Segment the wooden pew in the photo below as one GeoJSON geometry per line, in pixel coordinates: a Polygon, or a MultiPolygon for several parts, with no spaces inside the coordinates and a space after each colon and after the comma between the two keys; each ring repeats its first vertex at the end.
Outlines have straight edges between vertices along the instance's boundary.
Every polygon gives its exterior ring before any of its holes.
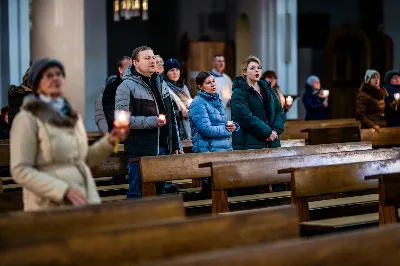
{"type": "Polygon", "coordinates": [[[285,126],[284,132],[281,136],[281,140],[290,139],[307,139],[309,135],[305,132],[302,132],[302,130],[313,128],[341,127],[342,126],[359,126],[360,122],[353,119],[333,119],[329,120],[325,120],[303,121],[286,121],[285,126]]]}
{"type": "Polygon", "coordinates": [[[332,126],[324,128],[310,128],[301,131],[308,133],[308,143],[311,145],[337,143],[354,142],[361,141],[359,125],[345,125],[341,126],[332,126]]]}
{"type": "Polygon", "coordinates": [[[91,233],[130,226],[142,225],[146,223],[164,219],[185,220],[185,214],[182,197],[178,196],[166,196],[141,199],[134,201],[129,201],[106,204],[100,204],[81,207],[68,207],[50,210],[33,212],[12,212],[0,215],[0,245],[8,245],[12,242],[21,242],[21,240],[29,240],[50,237],[54,237],[67,236],[91,233]]]}
{"type": "Polygon", "coordinates": [[[292,190],[292,202],[296,205],[299,221],[302,227],[305,231],[322,232],[327,232],[349,228],[352,226],[368,226],[378,224],[378,213],[372,213],[331,219],[310,221],[309,202],[309,198],[324,195],[360,191],[365,191],[378,188],[378,184],[377,180],[364,180],[365,176],[394,173],[399,172],[400,160],[393,159],[393,160],[374,161],[314,167],[294,168],[284,172],[291,172],[292,190]]]}
{"type": "MultiPolygon", "coordinates": [[[[227,190],[237,188],[241,188],[265,185],[288,183],[292,181],[290,173],[284,173],[283,169],[316,166],[333,165],[346,163],[393,159],[400,158],[400,148],[392,148],[388,149],[338,152],[297,156],[285,157],[265,158],[250,160],[215,162],[211,162],[213,187],[212,196],[212,209],[213,213],[229,212],[229,208],[228,203],[227,190]]],[[[376,195],[371,197],[364,197],[363,200],[376,199],[376,195]]],[[[268,193],[267,196],[271,197],[274,193],[268,193]]],[[[333,200],[331,204],[335,203],[333,200]]],[[[310,186],[314,185],[310,183],[310,186]]]]}
{"type": "Polygon", "coordinates": [[[203,253],[156,261],[134,265],[145,266],[155,265],[160,266],[187,266],[191,265],[202,266],[240,266],[244,265],[261,266],[269,265],[276,266],[289,266],[293,265],[300,266],[322,265],[327,266],[364,266],[368,265],[379,266],[400,265],[400,225],[393,225],[382,228],[361,231],[348,234],[340,234],[304,240],[296,240],[286,241],[271,245],[267,244],[223,250],[223,251],[203,253]]]}
{"type": "Polygon", "coordinates": [[[75,235],[64,238],[50,239],[21,244],[13,243],[6,245],[0,249],[0,265],[118,265],[122,263],[134,264],[155,259],[170,258],[185,254],[189,254],[264,243],[269,243],[280,240],[299,237],[299,229],[294,207],[287,208],[276,208],[268,210],[255,210],[236,214],[213,217],[206,217],[184,221],[174,221],[158,222],[138,227],[127,227],[105,232],[99,232],[95,234],[75,235]]]}
{"type": "Polygon", "coordinates": [[[399,216],[398,207],[400,204],[400,193],[399,195],[400,187],[400,173],[393,173],[395,174],[378,175],[370,176],[366,176],[365,179],[368,180],[378,179],[379,181],[379,224],[382,225],[397,223],[400,221],[399,216]]]}
{"type": "Polygon", "coordinates": [[[374,129],[361,129],[361,141],[371,141],[373,146],[376,147],[400,146],[400,128],[382,128],[379,133],[376,133],[374,129]]]}
{"type": "Polygon", "coordinates": [[[301,155],[308,154],[314,154],[345,151],[360,150],[366,150],[372,148],[371,144],[367,142],[360,142],[356,143],[336,144],[310,146],[270,149],[248,150],[228,152],[208,153],[188,154],[176,156],[162,156],[140,157],[142,184],[142,196],[152,196],[156,194],[155,186],[155,182],[160,181],[191,179],[205,178],[211,176],[211,171],[210,167],[206,167],[200,168],[199,165],[212,162],[227,161],[234,161],[246,159],[251,159],[301,155]]]}

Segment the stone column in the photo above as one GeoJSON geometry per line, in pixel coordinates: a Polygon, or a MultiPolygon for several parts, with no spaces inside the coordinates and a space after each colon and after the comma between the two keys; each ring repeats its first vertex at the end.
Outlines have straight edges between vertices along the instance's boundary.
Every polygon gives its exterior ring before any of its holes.
{"type": "Polygon", "coordinates": [[[65,65],[67,82],[65,96],[70,100],[72,104],[80,113],[85,120],[86,130],[96,130],[94,119],[94,104],[96,99],[101,92],[101,88],[104,84],[107,75],[106,0],[34,0],[32,6],[32,30],[31,57],[32,61],[45,57],[50,57],[58,59],[65,65]]]}

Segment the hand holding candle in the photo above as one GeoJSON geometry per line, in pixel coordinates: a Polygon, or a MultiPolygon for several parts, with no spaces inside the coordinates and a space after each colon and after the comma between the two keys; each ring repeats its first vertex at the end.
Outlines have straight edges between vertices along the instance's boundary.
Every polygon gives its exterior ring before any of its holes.
{"type": "Polygon", "coordinates": [[[322,94],[324,98],[327,98],[329,95],[329,90],[323,90],[322,94]]]}
{"type": "Polygon", "coordinates": [[[229,120],[228,122],[227,120],[226,129],[230,132],[231,132],[235,131],[236,127],[234,123],[232,122],[234,121],[229,120]]]}
{"type": "Polygon", "coordinates": [[[394,99],[397,101],[399,101],[400,99],[400,94],[399,93],[395,93],[394,95],[394,99]]]}
{"type": "Polygon", "coordinates": [[[286,99],[286,105],[291,106],[293,102],[293,98],[290,96],[289,95],[286,99]]]}
{"type": "Polygon", "coordinates": [[[161,127],[165,125],[166,123],[166,116],[164,114],[160,114],[157,118],[157,123],[158,127],[161,127]]]}
{"type": "MultiPolygon", "coordinates": [[[[114,117],[114,124],[115,130],[114,128],[112,132],[113,134],[116,132],[113,132],[121,129],[123,131],[120,133],[125,133],[125,128],[129,126],[130,121],[130,115],[131,115],[129,111],[119,110],[115,110],[114,117]]],[[[118,149],[120,141],[120,137],[118,135],[115,140],[114,147],[114,153],[118,153],[118,149]]]]}

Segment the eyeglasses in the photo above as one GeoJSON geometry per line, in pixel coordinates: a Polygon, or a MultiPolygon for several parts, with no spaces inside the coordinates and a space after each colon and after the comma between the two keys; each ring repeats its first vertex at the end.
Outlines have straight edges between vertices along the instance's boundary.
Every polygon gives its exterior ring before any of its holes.
{"type": "Polygon", "coordinates": [[[54,76],[57,77],[61,77],[63,75],[61,71],[56,71],[54,72],[49,72],[44,75],[45,78],[49,80],[53,78],[54,76]]]}
{"type": "Polygon", "coordinates": [[[253,66],[249,68],[249,70],[253,70],[252,71],[256,69],[261,70],[262,68],[262,66],[253,66]]]}
{"type": "Polygon", "coordinates": [[[396,75],[397,76],[394,76],[393,75],[392,80],[400,80],[400,76],[396,75]]]}

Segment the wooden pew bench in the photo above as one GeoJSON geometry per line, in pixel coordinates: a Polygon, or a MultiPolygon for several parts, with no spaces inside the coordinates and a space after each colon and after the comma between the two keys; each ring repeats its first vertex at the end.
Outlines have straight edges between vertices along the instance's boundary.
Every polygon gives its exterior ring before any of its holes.
{"type": "Polygon", "coordinates": [[[361,141],[371,141],[374,148],[382,147],[385,147],[400,146],[400,128],[382,128],[379,133],[376,133],[374,129],[361,129],[361,141]]]}
{"type": "Polygon", "coordinates": [[[353,227],[372,226],[378,224],[379,214],[376,212],[322,220],[310,220],[310,213],[309,198],[324,195],[330,195],[339,193],[368,191],[379,188],[377,180],[364,180],[365,176],[394,173],[399,172],[400,160],[392,159],[394,160],[387,160],[364,162],[314,167],[295,168],[285,171],[291,173],[292,189],[292,202],[296,205],[299,221],[303,230],[305,233],[324,232],[331,232],[339,230],[351,229],[353,227]]]}
{"type": "Polygon", "coordinates": [[[307,154],[314,154],[334,152],[358,150],[365,150],[372,149],[371,143],[367,142],[360,142],[356,143],[334,144],[327,145],[294,147],[271,149],[248,150],[227,152],[209,153],[188,154],[176,156],[158,156],[140,157],[142,184],[142,196],[153,196],[156,194],[155,189],[155,182],[162,181],[190,179],[198,179],[212,176],[210,167],[204,167],[200,168],[199,165],[206,164],[211,162],[228,161],[236,161],[246,159],[268,158],[280,156],[291,156],[307,154]]]}
{"type": "Polygon", "coordinates": [[[344,125],[340,126],[334,126],[319,128],[310,128],[301,131],[308,133],[308,144],[313,145],[321,144],[338,143],[354,142],[361,141],[359,125],[344,125]]]}
{"type": "Polygon", "coordinates": [[[381,175],[367,176],[364,178],[368,180],[379,179],[379,224],[382,225],[397,223],[400,221],[399,216],[400,194],[400,168],[398,173],[381,175]]]}
{"type": "MultiPolygon", "coordinates": [[[[213,188],[212,193],[212,209],[213,213],[221,213],[229,211],[229,200],[227,196],[227,191],[231,189],[251,187],[263,185],[267,185],[287,183],[291,182],[291,177],[290,173],[285,173],[281,170],[288,168],[331,165],[354,162],[360,162],[400,158],[400,148],[392,148],[390,149],[338,152],[287,157],[264,158],[251,160],[244,160],[232,162],[215,162],[211,163],[213,188]]],[[[373,202],[377,204],[377,195],[369,195],[348,199],[348,203],[344,199],[340,199],[318,203],[314,203],[313,208],[318,209],[336,206],[343,206],[351,204],[364,204],[367,202],[373,202]]],[[[253,200],[258,196],[260,201],[263,197],[262,195],[252,195],[253,200]]],[[[267,193],[267,199],[273,197],[275,193],[267,193]]],[[[282,196],[285,192],[281,193],[276,196],[282,196]]],[[[291,195],[286,192],[288,198],[291,195]]]]}
{"type": "Polygon", "coordinates": [[[185,220],[185,215],[182,196],[164,196],[162,197],[151,197],[134,201],[129,201],[106,204],[99,204],[80,207],[67,207],[51,210],[32,212],[12,212],[0,215],[0,245],[8,245],[12,242],[30,241],[41,238],[67,236],[92,233],[97,232],[130,226],[136,226],[159,220],[185,220]]]}
{"type": "Polygon", "coordinates": [[[0,265],[118,265],[123,263],[134,264],[156,259],[169,258],[185,254],[191,254],[257,244],[274,242],[280,240],[295,238],[299,236],[299,228],[294,207],[276,208],[268,210],[255,210],[238,214],[213,217],[206,217],[184,221],[162,221],[138,227],[123,227],[105,232],[98,232],[94,234],[74,235],[66,237],[43,239],[22,244],[14,243],[6,245],[0,249],[0,265]]]}
{"type": "Polygon", "coordinates": [[[263,266],[267,265],[280,266],[287,266],[291,265],[302,266],[318,265],[331,266],[364,266],[369,265],[377,266],[400,265],[400,225],[387,226],[387,227],[370,230],[365,230],[348,234],[340,234],[309,239],[293,240],[289,240],[274,244],[267,244],[244,247],[184,256],[162,260],[157,260],[146,263],[134,264],[141,266],[148,266],[152,265],[163,266],[188,266],[192,265],[201,266],[237,266],[242,265],[263,266]]]}
{"type": "Polygon", "coordinates": [[[359,126],[360,122],[353,119],[332,119],[330,120],[325,120],[303,121],[286,121],[285,125],[284,132],[281,136],[281,140],[292,139],[299,139],[299,138],[308,140],[308,134],[301,131],[312,128],[320,128],[348,126],[359,126]]]}

